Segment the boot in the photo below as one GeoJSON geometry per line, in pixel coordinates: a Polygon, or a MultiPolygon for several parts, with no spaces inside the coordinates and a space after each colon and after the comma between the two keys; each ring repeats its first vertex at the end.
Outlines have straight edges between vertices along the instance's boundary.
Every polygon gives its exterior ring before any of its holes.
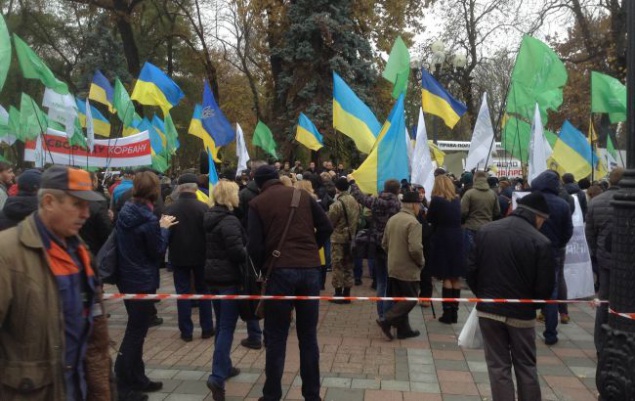
{"type": "MultiPolygon", "coordinates": [[[[342,288],[335,288],[335,291],[334,296],[336,297],[340,297],[343,295],[342,288]]],[[[341,304],[345,301],[341,300],[329,300],[330,303],[339,304],[341,304]]]]}
{"type": "MultiPolygon", "coordinates": [[[[350,287],[345,287],[343,290],[343,296],[346,297],[350,297],[351,289],[350,287]]],[[[349,304],[352,302],[349,300],[342,300],[341,303],[344,304],[349,304]]]]}
{"type": "MultiPolygon", "coordinates": [[[[452,323],[457,323],[458,319],[458,316],[459,302],[455,302],[452,317],[452,323]]],[[[460,298],[461,290],[459,289],[453,289],[453,297],[456,298],[460,298]]]]}
{"type": "MultiPolygon", "coordinates": [[[[437,320],[442,323],[449,324],[453,323],[454,318],[453,311],[453,302],[442,301],[443,315],[437,320]]],[[[444,287],[442,290],[442,298],[454,298],[454,293],[453,289],[449,289],[444,287]]]]}

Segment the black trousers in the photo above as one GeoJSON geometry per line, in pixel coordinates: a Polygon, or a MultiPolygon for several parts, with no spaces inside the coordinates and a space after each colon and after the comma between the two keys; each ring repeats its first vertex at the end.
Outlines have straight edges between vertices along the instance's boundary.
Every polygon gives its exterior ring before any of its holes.
{"type": "Polygon", "coordinates": [[[125,300],[124,302],[128,315],[128,319],[124,336],[121,343],[115,364],[115,372],[117,380],[118,393],[123,396],[133,390],[139,390],[145,388],[150,381],[145,372],[145,366],[143,360],[143,349],[145,338],[147,334],[151,320],[156,314],[156,309],[154,301],[147,301],[125,300]]]}
{"type": "MultiPolygon", "coordinates": [[[[385,319],[388,323],[397,328],[398,333],[407,333],[412,330],[409,324],[408,316],[411,310],[417,305],[417,301],[401,301],[392,303],[392,307],[385,314],[385,319]]],[[[390,277],[388,286],[389,290],[389,296],[400,297],[418,297],[419,282],[415,281],[404,281],[390,277]]]]}
{"type": "Polygon", "coordinates": [[[493,401],[506,401],[515,399],[515,391],[511,371],[513,365],[518,387],[518,401],[525,401],[541,400],[541,392],[537,374],[536,361],[535,328],[517,328],[495,320],[480,317],[479,322],[484,344],[485,357],[487,364],[493,401]]]}

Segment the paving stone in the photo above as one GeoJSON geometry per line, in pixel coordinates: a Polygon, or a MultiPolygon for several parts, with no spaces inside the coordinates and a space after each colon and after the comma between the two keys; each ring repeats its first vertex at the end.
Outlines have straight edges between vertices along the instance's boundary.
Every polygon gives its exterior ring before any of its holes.
{"type": "Polygon", "coordinates": [[[468,367],[471,372],[487,372],[487,362],[483,362],[467,361],[468,367]]]}
{"type": "Polygon", "coordinates": [[[206,379],[208,375],[206,372],[194,371],[186,371],[182,370],[177,373],[173,378],[173,379],[178,380],[189,380],[196,381],[201,380],[204,378],[206,379]]]}
{"type": "Polygon", "coordinates": [[[410,383],[411,391],[418,392],[439,394],[441,392],[439,384],[435,382],[424,382],[414,381],[410,383]]]}
{"type": "Polygon", "coordinates": [[[207,395],[189,394],[184,394],[174,393],[165,398],[165,401],[201,401],[205,400],[206,396],[207,395]]]}
{"type": "Polygon", "coordinates": [[[322,381],[322,386],[326,387],[327,388],[333,387],[338,388],[349,388],[351,387],[352,379],[348,378],[342,378],[332,377],[330,378],[324,378],[322,381]]]}
{"type": "Polygon", "coordinates": [[[413,381],[429,383],[437,383],[438,379],[436,373],[424,373],[414,372],[410,374],[410,380],[413,381]]]}
{"type": "Polygon", "coordinates": [[[365,389],[339,388],[329,388],[326,392],[324,399],[324,401],[339,401],[343,400],[350,401],[363,401],[364,399],[365,389]]]}
{"type": "Polygon", "coordinates": [[[466,361],[442,360],[436,360],[435,365],[437,369],[446,370],[463,371],[467,372],[469,370],[466,361]]]}
{"type": "Polygon", "coordinates": [[[367,379],[353,379],[351,384],[351,388],[356,389],[380,389],[381,385],[381,381],[379,380],[367,379]]]}
{"type": "Polygon", "coordinates": [[[190,394],[197,395],[199,394],[206,395],[211,391],[207,387],[205,381],[183,381],[174,391],[174,393],[183,394],[190,394]]]}
{"type": "Polygon", "coordinates": [[[159,369],[158,369],[154,369],[147,373],[147,374],[149,378],[156,380],[168,379],[172,379],[172,378],[181,371],[177,370],[159,369]]]}
{"type": "Polygon", "coordinates": [[[384,390],[409,391],[410,391],[410,384],[408,381],[386,380],[382,380],[381,383],[381,389],[384,390]]]}

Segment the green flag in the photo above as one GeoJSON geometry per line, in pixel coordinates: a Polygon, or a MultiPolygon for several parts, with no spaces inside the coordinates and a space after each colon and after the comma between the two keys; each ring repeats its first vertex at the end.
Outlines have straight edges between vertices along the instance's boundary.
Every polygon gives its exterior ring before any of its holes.
{"type": "Polygon", "coordinates": [[[387,63],[382,76],[393,84],[393,88],[392,97],[396,99],[402,93],[406,93],[406,92],[410,70],[410,55],[407,47],[400,36],[398,36],[394,43],[387,63]]]}
{"type": "Polygon", "coordinates": [[[530,121],[532,121],[536,103],[539,105],[543,124],[547,122],[547,110],[557,110],[563,100],[562,90],[568,79],[566,68],[555,52],[542,42],[530,36],[525,35],[522,42],[511,77],[512,81],[507,100],[507,112],[516,114],[530,121]]]}
{"type": "Polygon", "coordinates": [[[152,155],[151,160],[152,158],[152,168],[160,172],[165,172],[169,167],[168,161],[161,155],[156,154],[158,155],[152,155]]]}
{"type": "Polygon", "coordinates": [[[275,158],[278,159],[276,151],[277,146],[274,139],[271,131],[268,126],[261,121],[259,121],[255,129],[252,142],[254,145],[258,146],[264,150],[275,158]]]}
{"type": "Polygon", "coordinates": [[[608,153],[612,156],[615,161],[617,161],[617,156],[618,158],[617,152],[615,148],[610,135],[608,135],[607,138],[607,142],[606,149],[608,153]]]}
{"type": "Polygon", "coordinates": [[[82,129],[81,124],[78,118],[75,119],[73,135],[67,139],[69,143],[71,145],[79,146],[83,148],[88,148],[87,143],[82,129]]]}
{"type": "Polygon", "coordinates": [[[20,127],[20,111],[16,108],[14,106],[10,106],[9,112],[8,127],[9,131],[8,134],[14,136],[18,139],[24,142],[24,140],[21,136],[20,127]]]}
{"type": "MultiPolygon", "coordinates": [[[[514,157],[518,158],[522,162],[528,162],[528,152],[531,135],[531,125],[524,121],[511,117],[507,121],[504,127],[502,135],[502,147],[514,157]]],[[[544,134],[547,141],[552,148],[555,146],[558,136],[550,131],[544,130],[544,134]]]]}
{"type": "Polygon", "coordinates": [[[20,134],[17,136],[23,140],[23,141],[36,139],[40,134],[45,133],[48,126],[48,122],[46,116],[39,108],[34,100],[29,96],[22,92],[20,109],[19,130],[20,134]]]}
{"type": "Polygon", "coordinates": [[[57,79],[49,68],[25,42],[16,35],[13,35],[16,53],[17,54],[20,67],[25,78],[30,79],[38,79],[47,87],[52,89],[60,95],[65,95],[69,93],[67,84],[57,79]]]}
{"type": "Polygon", "coordinates": [[[598,72],[592,71],[591,76],[591,111],[597,113],[608,113],[612,123],[626,121],[627,99],[627,91],[626,86],[621,83],[618,79],[612,77],[598,72]]]}
{"type": "Polygon", "coordinates": [[[178,138],[178,132],[169,113],[165,115],[164,121],[166,141],[167,149],[168,147],[169,154],[174,154],[180,145],[178,138]]]}
{"type": "Polygon", "coordinates": [[[0,90],[2,90],[10,67],[11,61],[11,42],[10,38],[5,21],[0,13],[0,90]]]}
{"type": "Polygon", "coordinates": [[[117,112],[117,114],[124,126],[125,129],[130,126],[135,116],[135,108],[131,100],[129,95],[119,78],[116,78],[113,93],[113,99],[112,103],[117,112]]]}

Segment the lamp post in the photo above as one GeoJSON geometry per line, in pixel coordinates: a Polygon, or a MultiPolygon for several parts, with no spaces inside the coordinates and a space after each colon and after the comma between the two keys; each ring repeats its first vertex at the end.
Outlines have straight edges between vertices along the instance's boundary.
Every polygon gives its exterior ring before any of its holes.
{"type": "MultiPolygon", "coordinates": [[[[620,190],[615,194],[613,204],[614,208],[612,244],[613,249],[609,297],[609,306],[613,311],[630,313],[635,312],[635,297],[632,290],[635,285],[635,254],[633,250],[635,243],[635,42],[635,0],[625,0],[627,9],[627,111],[627,168],[620,183],[620,190]]],[[[606,336],[599,358],[596,376],[596,384],[600,394],[600,399],[604,401],[622,400],[627,401],[635,400],[635,327],[635,320],[622,317],[611,313],[607,325],[602,326],[606,336]]]]}
{"type": "MultiPolygon", "coordinates": [[[[430,59],[430,64],[432,68],[432,74],[436,80],[440,82],[445,79],[448,81],[453,80],[457,81],[463,87],[465,76],[465,68],[467,64],[467,57],[462,54],[452,54],[448,55],[445,50],[445,42],[438,40],[431,44],[432,55],[430,59]]],[[[436,145],[439,128],[438,119],[435,119],[433,134],[433,141],[436,145]]]]}

